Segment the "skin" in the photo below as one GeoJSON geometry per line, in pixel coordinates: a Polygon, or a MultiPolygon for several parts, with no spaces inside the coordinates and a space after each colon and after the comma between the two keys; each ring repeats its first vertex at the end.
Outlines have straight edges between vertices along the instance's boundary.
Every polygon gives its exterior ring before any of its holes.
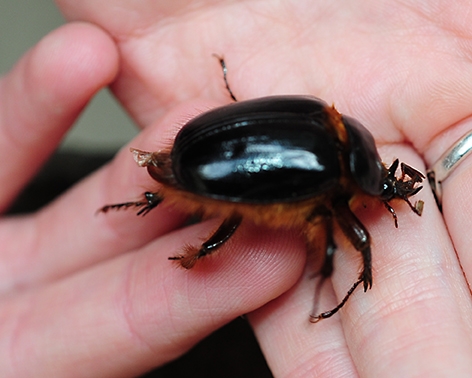
{"type": "MultiPolygon", "coordinates": [[[[267,230],[245,223],[223,249],[188,271],[173,268],[167,257],[213,231],[219,219],[180,229],[184,217],[171,208],[159,207],[142,220],[127,212],[92,216],[102,205],[135,198],[138,193],[155,185],[144,170],[135,167],[126,145],[113,161],[36,214],[0,219],[0,292],[0,371],[2,376],[133,376],[178,357],[205,336],[237,316],[246,313],[275,377],[340,376],[472,376],[472,304],[467,279],[472,273],[472,256],[469,252],[471,161],[463,162],[444,184],[443,215],[438,211],[428,185],[416,196],[426,203],[420,219],[404,204],[394,204],[400,221],[398,231],[382,205],[371,204],[355,211],[372,236],[374,285],[367,295],[358,290],[339,314],[315,325],[308,323],[314,294],[313,265],[306,268],[305,246],[296,232],[267,230]]],[[[309,1],[252,1],[224,2],[93,0],[56,2],[71,23],[49,34],[0,80],[0,206],[5,210],[73,123],[81,110],[100,88],[109,85],[143,131],[130,145],[145,150],[161,149],[184,122],[201,111],[230,102],[214,53],[225,54],[231,86],[238,99],[285,93],[310,93],[335,104],[339,111],[357,118],[372,131],[384,161],[389,165],[395,156],[424,172],[459,136],[471,130],[472,76],[472,28],[469,21],[470,5],[465,1],[435,1],[425,5],[411,1],[317,2],[309,1]]],[[[338,233],[334,275],[321,291],[320,310],[333,308],[358,275],[359,257],[338,233]]]]}

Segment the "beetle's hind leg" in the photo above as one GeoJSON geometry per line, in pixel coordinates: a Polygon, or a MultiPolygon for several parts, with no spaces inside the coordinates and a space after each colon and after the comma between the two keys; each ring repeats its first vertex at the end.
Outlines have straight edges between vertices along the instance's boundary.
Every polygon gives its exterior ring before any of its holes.
{"type": "Polygon", "coordinates": [[[237,102],[237,100],[231,89],[227,79],[227,69],[225,61],[223,57],[216,54],[213,54],[214,58],[215,56],[219,61],[223,72],[223,76],[226,87],[232,99],[237,102]]]}
{"type": "Polygon", "coordinates": [[[105,213],[111,210],[115,210],[126,209],[132,207],[138,208],[139,210],[137,213],[138,216],[143,216],[156,207],[163,201],[163,197],[159,193],[155,192],[144,192],[144,200],[140,201],[127,202],[114,204],[105,205],[97,211],[105,213]]]}
{"type": "Polygon", "coordinates": [[[370,241],[370,235],[364,226],[352,212],[347,203],[342,202],[334,205],[334,215],[341,229],[357,251],[361,252],[363,260],[363,268],[357,281],[355,281],[345,296],[337,306],[331,310],[311,317],[311,322],[317,322],[322,319],[329,318],[341,309],[358,286],[362,283],[365,291],[371,288],[373,280],[372,277],[371,254],[370,241]]]}
{"type": "Polygon", "coordinates": [[[333,262],[334,254],[337,248],[333,237],[333,224],[332,215],[330,211],[324,207],[320,209],[318,208],[307,218],[308,224],[305,230],[308,246],[309,249],[314,245],[316,240],[319,239],[321,228],[325,236],[324,247],[324,259],[320,270],[316,274],[315,276],[321,276],[316,285],[313,310],[310,316],[310,321],[318,318],[313,314],[317,314],[320,295],[321,290],[326,279],[332,275],[334,268],[333,262]]]}
{"type": "Polygon", "coordinates": [[[200,247],[188,246],[184,249],[184,253],[180,255],[169,257],[169,260],[178,260],[183,268],[188,269],[192,268],[199,259],[214,252],[224,244],[234,233],[241,223],[242,217],[238,215],[234,214],[232,216],[224,220],[222,224],[218,228],[200,247]]]}

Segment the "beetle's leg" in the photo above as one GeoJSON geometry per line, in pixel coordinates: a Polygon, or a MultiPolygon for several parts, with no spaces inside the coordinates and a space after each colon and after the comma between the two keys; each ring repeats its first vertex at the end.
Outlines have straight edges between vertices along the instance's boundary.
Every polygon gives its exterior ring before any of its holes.
{"type": "Polygon", "coordinates": [[[383,203],[386,208],[391,214],[394,220],[395,227],[398,228],[398,219],[395,211],[393,207],[392,208],[388,202],[389,201],[383,201],[383,203]]]}
{"type": "Polygon", "coordinates": [[[99,209],[98,212],[102,212],[106,213],[109,210],[118,210],[124,208],[128,208],[132,207],[141,208],[137,213],[138,217],[140,215],[144,216],[150,211],[157,206],[163,201],[163,197],[159,195],[156,191],[155,193],[151,192],[145,192],[143,197],[145,197],[143,201],[139,201],[129,202],[114,204],[106,205],[99,209]]]}
{"type": "MultiPolygon", "coordinates": [[[[322,208],[315,208],[307,219],[307,220],[314,228],[323,227],[325,236],[325,252],[324,261],[319,273],[322,277],[322,280],[331,276],[333,269],[333,259],[336,246],[333,236],[333,230],[332,215],[330,211],[324,207],[322,208]]],[[[309,226],[306,230],[306,235],[309,246],[313,245],[319,234],[309,226]]]]}
{"type": "Polygon", "coordinates": [[[345,204],[338,204],[335,208],[335,217],[343,232],[352,244],[356,250],[361,252],[363,259],[363,270],[359,278],[363,280],[364,292],[371,288],[372,284],[371,254],[370,243],[370,235],[365,227],[352,212],[347,203],[345,204]]]}
{"type": "Polygon", "coordinates": [[[224,244],[234,233],[242,221],[242,216],[234,214],[232,216],[224,220],[217,230],[199,247],[187,246],[184,250],[184,254],[171,257],[169,257],[169,260],[179,260],[181,266],[187,269],[192,268],[199,259],[214,252],[224,244]]]}
{"type": "Polygon", "coordinates": [[[223,57],[216,54],[213,54],[219,61],[222,68],[224,81],[227,89],[231,97],[234,101],[238,101],[237,100],[230,87],[227,78],[227,69],[225,61],[223,57]]]}
{"type": "Polygon", "coordinates": [[[404,180],[405,175],[409,176],[412,179],[413,183],[421,183],[425,177],[421,172],[410,166],[402,162],[401,165],[401,170],[402,174],[401,181],[405,181],[404,180]]]}
{"type": "Polygon", "coordinates": [[[333,261],[334,253],[336,249],[336,245],[334,241],[333,234],[333,224],[330,216],[329,218],[325,219],[325,223],[326,245],[325,258],[323,264],[321,268],[320,273],[324,280],[332,275],[334,269],[333,265],[333,261]]]}
{"type": "Polygon", "coordinates": [[[318,307],[321,289],[326,279],[332,275],[334,269],[333,262],[334,253],[336,249],[336,245],[333,236],[333,224],[331,212],[325,208],[321,209],[316,209],[306,220],[312,225],[306,229],[306,235],[309,246],[313,245],[319,233],[315,232],[314,228],[322,227],[325,235],[325,251],[323,264],[318,274],[322,276],[316,285],[314,305],[310,319],[316,319],[315,315],[318,311],[318,307]]]}
{"type": "Polygon", "coordinates": [[[358,279],[351,287],[341,302],[336,307],[329,311],[320,314],[316,316],[311,317],[311,322],[317,322],[322,319],[330,317],[341,309],[355,290],[359,284],[363,283],[364,291],[366,291],[372,287],[372,273],[371,260],[370,237],[368,232],[364,226],[351,211],[347,203],[339,203],[334,206],[334,215],[341,229],[357,251],[361,252],[363,259],[363,269],[358,279]]]}

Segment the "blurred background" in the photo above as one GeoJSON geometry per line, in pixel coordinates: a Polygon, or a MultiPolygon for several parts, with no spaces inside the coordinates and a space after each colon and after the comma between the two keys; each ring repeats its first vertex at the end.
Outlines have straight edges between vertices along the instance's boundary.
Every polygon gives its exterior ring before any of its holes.
{"type": "MultiPolygon", "coordinates": [[[[0,74],[6,73],[22,55],[45,35],[65,22],[52,0],[0,0],[0,74]]],[[[60,147],[61,151],[91,153],[112,154],[135,135],[137,131],[132,122],[120,108],[107,90],[102,90],[89,105],[75,126],[67,136],[60,147]]]]}
{"type": "MultiPolygon", "coordinates": [[[[134,137],[138,131],[125,113],[107,90],[103,90],[94,98],[71,131],[67,135],[58,149],[41,171],[17,199],[9,211],[10,214],[31,212],[45,205],[82,178],[111,159],[118,149],[134,137]]],[[[184,377],[228,378],[247,377],[268,378],[272,377],[251,329],[244,318],[238,318],[201,342],[189,352],[180,358],[143,376],[146,377],[173,378],[184,377]]],[[[52,0],[0,0],[0,74],[5,74],[23,54],[49,32],[65,22],[52,0]]]]}

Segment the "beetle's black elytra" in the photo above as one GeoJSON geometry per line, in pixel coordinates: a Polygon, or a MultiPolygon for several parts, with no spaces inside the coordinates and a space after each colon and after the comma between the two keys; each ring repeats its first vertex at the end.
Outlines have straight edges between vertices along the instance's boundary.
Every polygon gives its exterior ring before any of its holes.
{"type": "MultiPolygon", "coordinates": [[[[142,201],[129,202],[103,206],[100,211],[133,207],[139,208],[138,215],[145,215],[163,201],[170,203],[184,211],[204,217],[222,216],[226,220],[201,246],[187,247],[181,254],[168,259],[179,261],[182,267],[189,269],[201,258],[216,251],[233,235],[244,218],[271,227],[299,228],[303,230],[309,245],[313,245],[318,234],[315,230],[321,227],[326,235],[325,259],[321,271],[322,278],[330,277],[333,270],[333,254],[336,248],[332,234],[334,220],[356,250],[360,251],[363,259],[363,268],[358,278],[340,303],[333,310],[310,316],[310,321],[315,322],[333,315],[344,305],[357,286],[362,284],[365,291],[372,286],[371,252],[369,232],[352,211],[350,206],[355,198],[362,197],[378,198],[392,215],[397,228],[397,216],[390,204],[390,200],[399,199],[405,201],[416,214],[421,215],[423,202],[419,200],[414,206],[408,199],[422,189],[423,173],[401,162],[401,177],[395,176],[399,163],[398,158],[388,169],[381,161],[371,133],[355,119],[340,114],[337,110],[318,98],[300,95],[266,97],[234,103],[211,110],[192,119],[178,132],[172,147],[165,151],[149,152],[131,149],[139,166],[146,167],[151,177],[163,186],[156,192],[146,192],[142,201]]],[[[224,60],[220,57],[225,83],[232,98],[236,100],[228,84],[224,60]]]]}

